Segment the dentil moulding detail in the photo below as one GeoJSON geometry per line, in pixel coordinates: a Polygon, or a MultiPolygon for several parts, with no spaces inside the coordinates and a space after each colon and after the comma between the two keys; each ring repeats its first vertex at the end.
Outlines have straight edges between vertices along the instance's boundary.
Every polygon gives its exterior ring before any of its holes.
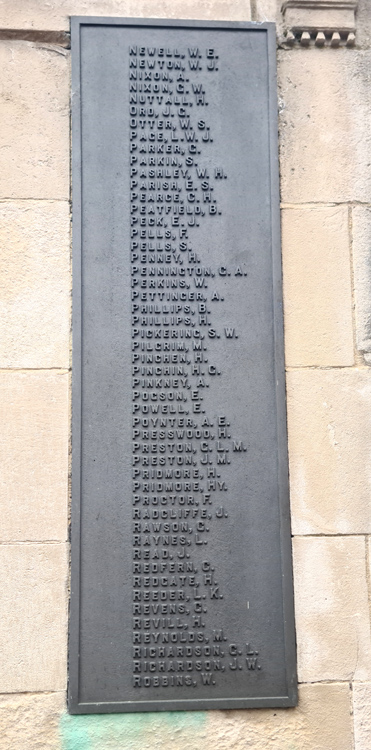
{"type": "Polygon", "coordinates": [[[355,43],[355,17],[358,0],[286,0],[282,7],[286,33],[282,41],[284,45],[293,46],[297,44],[303,47],[315,46],[320,47],[328,46],[334,48],[342,46],[352,47],[355,43]]]}

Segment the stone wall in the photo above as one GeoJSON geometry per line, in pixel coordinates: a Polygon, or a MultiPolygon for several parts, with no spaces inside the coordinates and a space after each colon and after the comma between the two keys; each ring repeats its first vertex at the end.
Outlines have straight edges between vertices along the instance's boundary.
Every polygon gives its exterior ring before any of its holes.
{"type": "Polygon", "coordinates": [[[356,42],[347,47],[349,19],[334,22],[337,0],[318,4],[316,19],[308,8],[291,29],[276,0],[101,0],[0,0],[0,238],[2,267],[0,281],[0,453],[1,457],[0,592],[2,615],[0,625],[0,750],[11,750],[227,750],[370,750],[371,738],[370,538],[371,534],[371,7],[368,0],[358,2],[356,42]],[[240,20],[277,21],[278,41],[282,224],[290,471],[300,703],[297,709],[93,716],[68,716],[65,708],[69,566],[68,542],[70,379],[70,205],[69,201],[70,89],[69,15],[105,15],[240,20]]]}

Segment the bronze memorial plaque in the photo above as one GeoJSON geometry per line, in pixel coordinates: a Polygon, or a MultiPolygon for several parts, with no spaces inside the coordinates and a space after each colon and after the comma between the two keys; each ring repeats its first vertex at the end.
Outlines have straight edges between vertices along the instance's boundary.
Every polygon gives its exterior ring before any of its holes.
{"type": "Polygon", "coordinates": [[[72,567],[69,706],[73,713],[293,706],[296,702],[295,641],[292,583],[283,348],[275,66],[275,28],[269,24],[93,18],[72,18],[73,102],[73,447],[72,470],[72,567]]]}

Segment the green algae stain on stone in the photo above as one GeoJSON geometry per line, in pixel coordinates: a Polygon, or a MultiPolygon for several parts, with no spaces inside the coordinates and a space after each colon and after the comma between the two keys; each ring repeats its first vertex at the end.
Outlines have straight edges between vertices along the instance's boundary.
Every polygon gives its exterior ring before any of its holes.
{"type": "Polygon", "coordinates": [[[60,724],[60,731],[62,742],[62,750],[69,750],[73,748],[76,750],[89,750],[90,744],[89,736],[86,727],[83,722],[78,722],[74,720],[81,717],[70,716],[65,714],[61,717],[60,724]]]}
{"type": "Polygon", "coordinates": [[[60,727],[62,746],[62,750],[148,750],[165,749],[167,745],[174,750],[190,750],[197,747],[207,720],[207,712],[166,712],[158,713],[115,714],[97,715],[65,715],[61,717],[60,727]]]}

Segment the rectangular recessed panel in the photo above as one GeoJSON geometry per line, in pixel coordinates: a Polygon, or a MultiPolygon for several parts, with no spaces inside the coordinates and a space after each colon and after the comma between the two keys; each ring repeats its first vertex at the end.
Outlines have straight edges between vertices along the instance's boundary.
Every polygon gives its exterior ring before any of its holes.
{"type": "Polygon", "coordinates": [[[124,19],[76,18],[72,20],[73,92],[73,249],[74,257],[72,555],[70,651],[70,711],[77,712],[147,711],[296,705],[296,688],[283,352],[275,70],[275,31],[272,25],[124,19]]]}

